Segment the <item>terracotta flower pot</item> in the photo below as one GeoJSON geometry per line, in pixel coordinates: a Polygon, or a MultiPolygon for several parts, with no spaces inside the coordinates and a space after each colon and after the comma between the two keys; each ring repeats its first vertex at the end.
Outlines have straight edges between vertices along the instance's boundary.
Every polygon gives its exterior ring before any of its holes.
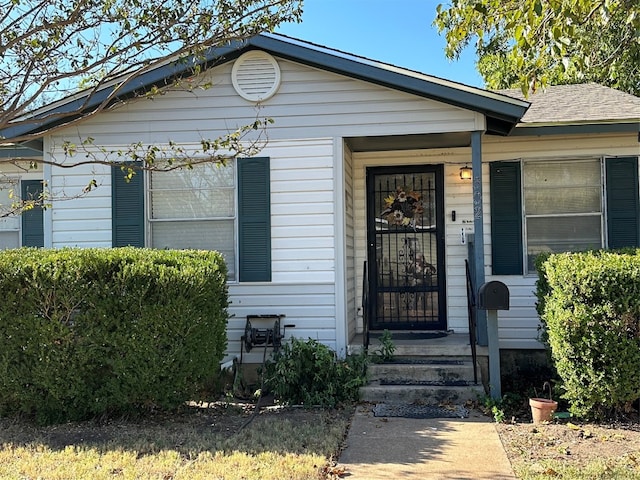
{"type": "Polygon", "coordinates": [[[552,421],[553,417],[558,405],[556,401],[548,399],[540,398],[530,398],[529,401],[532,413],[533,423],[536,424],[552,421]]]}

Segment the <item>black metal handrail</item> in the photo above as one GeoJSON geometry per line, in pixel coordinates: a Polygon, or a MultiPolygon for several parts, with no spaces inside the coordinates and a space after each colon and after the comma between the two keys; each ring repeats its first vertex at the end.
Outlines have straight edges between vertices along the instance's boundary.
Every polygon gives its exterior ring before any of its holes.
{"type": "Polygon", "coordinates": [[[364,261],[363,270],[362,304],[363,326],[363,346],[366,352],[368,350],[369,342],[369,323],[370,313],[369,290],[368,272],[367,261],[364,261]]]}
{"type": "Polygon", "coordinates": [[[476,306],[475,291],[468,260],[465,259],[466,282],[467,296],[468,316],[469,338],[471,349],[474,374],[474,383],[478,384],[477,375],[477,357],[476,346],[477,342],[476,335],[476,306]]]}

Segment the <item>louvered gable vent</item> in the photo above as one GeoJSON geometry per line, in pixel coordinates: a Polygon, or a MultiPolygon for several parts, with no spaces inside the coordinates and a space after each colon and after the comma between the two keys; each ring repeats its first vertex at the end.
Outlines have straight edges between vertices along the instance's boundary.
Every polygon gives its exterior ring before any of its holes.
{"type": "Polygon", "coordinates": [[[281,78],[281,74],[278,64],[274,58],[266,52],[260,51],[252,51],[244,54],[236,60],[232,69],[232,82],[235,89],[238,94],[245,99],[254,102],[264,101],[274,95],[279,87],[281,78]]]}

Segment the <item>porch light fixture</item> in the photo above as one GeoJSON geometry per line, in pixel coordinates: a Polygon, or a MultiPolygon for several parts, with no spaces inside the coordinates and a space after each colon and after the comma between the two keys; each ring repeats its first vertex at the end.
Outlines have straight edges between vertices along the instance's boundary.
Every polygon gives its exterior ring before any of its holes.
{"type": "Polygon", "coordinates": [[[464,165],[466,166],[460,168],[460,178],[463,180],[471,180],[472,178],[472,168],[468,166],[464,165]]]}

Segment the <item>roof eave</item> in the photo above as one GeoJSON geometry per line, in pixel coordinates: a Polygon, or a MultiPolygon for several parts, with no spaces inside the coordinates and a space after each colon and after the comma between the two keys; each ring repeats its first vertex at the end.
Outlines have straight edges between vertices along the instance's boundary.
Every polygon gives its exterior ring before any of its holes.
{"type": "MultiPolygon", "coordinates": [[[[34,119],[45,117],[53,117],[41,122],[36,121],[10,127],[0,130],[0,137],[9,140],[25,135],[36,134],[43,128],[50,128],[76,119],[83,114],[91,111],[103,103],[112,93],[118,81],[115,81],[95,92],[79,92],[65,99],[60,100],[34,112],[34,119]],[[69,113],[79,111],[78,115],[64,116],[69,113]],[[58,113],[62,117],[55,118],[58,113]]],[[[169,80],[184,75],[196,65],[188,62],[171,62],[148,71],[137,77],[121,89],[118,94],[110,101],[109,105],[121,101],[148,90],[153,86],[163,84],[167,85],[169,80]]]]}
{"type": "Polygon", "coordinates": [[[621,120],[574,122],[536,123],[520,123],[513,130],[511,136],[534,136],[557,135],[583,134],[632,133],[640,133],[640,119],[623,119],[621,120]]]}

